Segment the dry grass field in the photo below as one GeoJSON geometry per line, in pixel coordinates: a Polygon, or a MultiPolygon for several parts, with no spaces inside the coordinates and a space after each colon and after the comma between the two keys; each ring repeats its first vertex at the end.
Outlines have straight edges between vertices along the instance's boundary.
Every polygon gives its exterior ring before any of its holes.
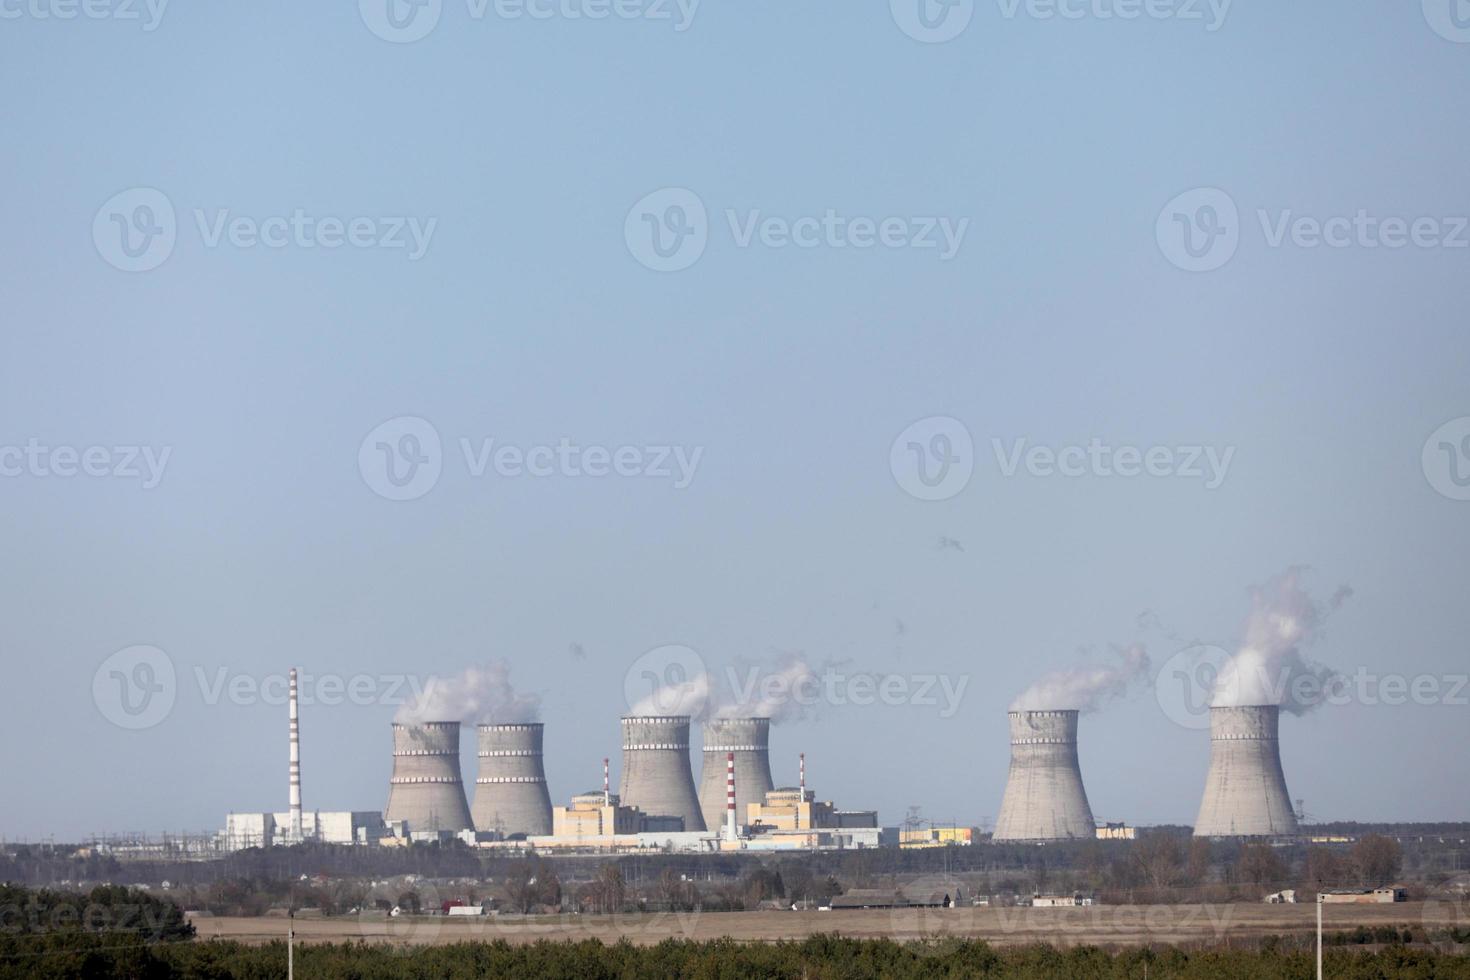
{"type": "MultiPolygon", "coordinates": [[[[382,917],[300,918],[295,923],[298,942],[364,941],[408,945],[504,940],[514,943],[595,939],[610,943],[625,938],[637,944],[652,944],[668,938],[707,940],[726,937],[742,941],[797,939],[817,933],[837,933],[850,937],[904,940],[935,937],[981,938],[1000,946],[1044,942],[1056,945],[1219,944],[1231,941],[1253,941],[1267,934],[1309,933],[1315,929],[1314,905],[1230,905],[1104,906],[1066,909],[988,908],[774,912],[637,914],[601,916],[382,917]]],[[[1464,924],[1453,905],[1432,902],[1377,905],[1341,905],[1325,907],[1325,927],[1331,932],[1360,926],[1412,925],[1433,928],[1464,924]]],[[[284,938],[288,922],[282,918],[204,918],[195,920],[199,939],[222,938],[258,943],[284,938]]]]}

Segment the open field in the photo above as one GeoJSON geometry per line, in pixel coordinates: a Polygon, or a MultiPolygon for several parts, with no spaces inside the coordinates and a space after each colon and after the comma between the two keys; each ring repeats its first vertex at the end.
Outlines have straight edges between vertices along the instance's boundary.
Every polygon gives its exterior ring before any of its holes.
{"type": "MultiPolygon", "coordinates": [[[[295,920],[297,940],[308,943],[359,940],[408,945],[504,940],[514,943],[594,939],[652,944],[668,938],[708,940],[724,937],[745,941],[796,939],[819,933],[838,933],[849,937],[905,940],[939,936],[984,939],[1000,946],[1043,942],[1060,945],[1208,944],[1257,939],[1268,934],[1307,933],[1315,929],[1314,905],[1207,905],[1099,906],[1067,909],[991,908],[814,911],[808,912],[663,913],[608,916],[569,915],[536,917],[494,916],[479,918],[414,917],[310,918],[295,920]]],[[[1399,903],[1395,904],[1326,906],[1324,920],[1327,931],[1349,930],[1359,926],[1408,925],[1431,928],[1466,925],[1455,906],[1444,903],[1399,903]]],[[[200,940],[219,937],[255,944],[283,938],[288,924],[281,917],[255,918],[199,918],[195,922],[200,940]]]]}

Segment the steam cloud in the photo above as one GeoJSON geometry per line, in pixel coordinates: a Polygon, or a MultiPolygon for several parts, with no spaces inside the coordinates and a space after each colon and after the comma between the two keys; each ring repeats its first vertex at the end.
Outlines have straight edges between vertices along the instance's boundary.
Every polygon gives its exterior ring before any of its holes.
{"type": "Polygon", "coordinates": [[[1144,645],[1137,643],[1124,647],[1114,647],[1115,662],[1082,665],[1049,673],[1012,701],[1009,711],[1078,710],[1086,713],[1096,711],[1107,701],[1125,694],[1132,683],[1148,670],[1150,661],[1144,645]]]}
{"type": "Polygon", "coordinates": [[[1305,657],[1300,649],[1316,640],[1325,617],[1352,595],[1351,587],[1341,586],[1326,603],[1313,599],[1301,582],[1306,568],[1295,565],[1263,585],[1251,588],[1251,610],[1244,623],[1241,646],[1221,670],[1214,688],[1212,704],[1217,707],[1276,705],[1293,714],[1302,714],[1324,701],[1320,695],[1341,679],[1333,669],[1305,657]]]}
{"type": "Polygon", "coordinates": [[[714,711],[715,717],[726,719],[768,717],[773,725],[798,720],[806,716],[815,699],[814,694],[820,690],[818,675],[805,658],[797,654],[783,654],[771,666],[747,665],[743,674],[732,667],[728,672],[728,689],[719,693],[714,711]]]}
{"type": "Polygon", "coordinates": [[[472,667],[451,678],[431,677],[422,690],[403,705],[396,714],[395,721],[401,724],[416,724],[457,721],[463,724],[509,724],[535,722],[540,717],[540,698],[534,695],[518,694],[509,681],[510,667],[502,660],[485,665],[472,667]]]}
{"type": "Polygon", "coordinates": [[[707,712],[711,686],[708,674],[701,673],[686,681],[675,684],[662,684],[631,708],[628,715],[635,717],[664,716],[690,716],[697,720],[703,718],[707,712]]]}

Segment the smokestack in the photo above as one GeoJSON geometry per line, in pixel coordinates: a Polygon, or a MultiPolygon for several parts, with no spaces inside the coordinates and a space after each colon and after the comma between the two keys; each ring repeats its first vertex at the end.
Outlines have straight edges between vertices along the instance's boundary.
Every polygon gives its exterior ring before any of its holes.
{"type": "Polygon", "coordinates": [[[690,718],[686,716],[626,716],[621,719],[623,734],[623,763],[619,796],[623,805],[637,807],[650,816],[683,817],[685,831],[703,831],[707,829],[695,791],[689,755],[689,734],[690,718]]]}
{"type": "Polygon", "coordinates": [[[1083,786],[1077,752],[1078,710],[1071,710],[1010,711],[1011,757],[1009,775],[993,839],[999,841],[1051,840],[1095,837],[1096,826],[1083,786]]]}
{"type": "Polygon", "coordinates": [[[733,841],[737,839],[736,790],[735,769],[735,752],[727,752],[727,803],[726,836],[727,840],[733,841]]]}
{"type": "Polygon", "coordinates": [[[294,667],[289,670],[289,792],[288,797],[290,832],[293,841],[301,841],[303,837],[303,826],[301,784],[298,685],[298,671],[294,667]]]}
{"type": "Polygon", "coordinates": [[[1211,731],[1211,755],[1204,794],[1194,830],[1195,837],[1296,835],[1300,827],[1291,806],[1281,762],[1278,732],[1279,706],[1212,707],[1210,711],[1211,731]]]}
{"type": "Polygon", "coordinates": [[[610,760],[606,756],[603,760],[604,777],[603,794],[603,806],[610,806],[610,760]]]}
{"type": "Polygon", "coordinates": [[[803,751],[799,756],[799,787],[804,797],[806,785],[805,755],[803,751]]]}
{"type": "Polygon", "coordinates": [[[384,815],[388,822],[406,821],[410,832],[463,831],[474,827],[464,791],[459,757],[460,723],[439,721],[414,724],[393,724],[394,763],[388,803],[384,815]]]}
{"type": "Polygon", "coordinates": [[[726,821],[724,791],[725,768],[722,763],[726,754],[734,752],[737,756],[736,781],[737,814],[747,813],[749,803],[765,803],[765,794],[774,788],[769,759],[769,739],[770,719],[763,717],[745,718],[714,718],[703,724],[703,762],[699,794],[700,804],[706,826],[714,829],[726,821]]]}
{"type": "Polygon", "coordinates": [[[543,725],[539,723],[483,724],[478,727],[478,770],[472,815],[477,831],[496,831],[508,837],[519,834],[530,836],[549,835],[552,831],[551,803],[543,763],[543,725]]]}

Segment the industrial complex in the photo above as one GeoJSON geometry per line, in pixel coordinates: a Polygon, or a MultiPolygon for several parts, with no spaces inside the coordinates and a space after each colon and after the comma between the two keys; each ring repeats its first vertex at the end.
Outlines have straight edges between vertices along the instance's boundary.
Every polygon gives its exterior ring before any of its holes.
{"type": "MultiPolygon", "coordinates": [[[[771,774],[769,717],[715,717],[702,722],[702,767],[696,789],[688,715],[626,716],[620,719],[622,762],[620,788],[612,793],[609,759],[603,758],[603,787],[571,796],[564,806],[553,802],[543,761],[544,727],[538,722],[478,724],[473,806],[466,793],[460,759],[461,721],[395,722],[392,726],[392,768],[384,811],[306,811],[302,805],[301,738],[295,669],[290,672],[288,808],[284,811],[231,813],[217,843],[225,851],[305,842],[397,846],[419,841],[459,840],[476,847],[572,853],[618,853],[650,849],[702,852],[954,846],[973,843],[982,835],[972,827],[881,828],[876,810],[843,810],[807,789],[805,755],[798,754],[798,785],[777,786],[771,774]]],[[[1078,758],[1079,710],[1014,710],[1008,713],[1011,760],[992,840],[1002,843],[1133,838],[1133,828],[1118,823],[1098,825],[1088,802],[1078,758]]],[[[1299,832],[1280,761],[1277,706],[1212,707],[1209,768],[1194,834],[1203,837],[1289,838],[1299,832]]]]}

